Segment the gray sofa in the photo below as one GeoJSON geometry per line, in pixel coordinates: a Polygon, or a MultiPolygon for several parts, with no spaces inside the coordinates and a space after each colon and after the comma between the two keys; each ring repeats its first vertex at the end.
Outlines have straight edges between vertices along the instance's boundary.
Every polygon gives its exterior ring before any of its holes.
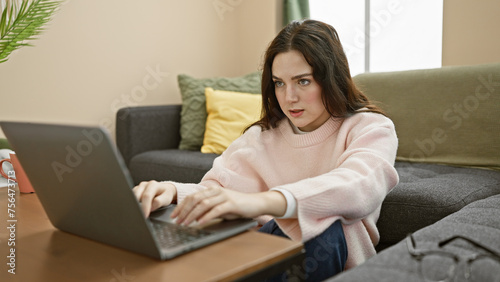
{"type": "MultiPolygon", "coordinates": [[[[383,203],[379,220],[380,241],[377,247],[378,254],[361,265],[333,278],[334,281],[422,281],[418,261],[409,254],[405,237],[413,232],[418,245],[436,249],[438,242],[455,235],[467,236],[500,254],[500,63],[487,65],[447,67],[436,69],[356,75],[355,81],[369,97],[379,102],[395,123],[399,140],[398,157],[395,165],[400,177],[400,182],[387,196],[383,203]]],[[[184,182],[198,182],[210,167],[217,155],[177,149],[180,139],[179,128],[181,105],[121,108],[117,114],[116,141],[135,182],[154,179],[184,182]]],[[[468,254],[482,251],[476,245],[456,241],[446,248],[461,254],[468,254]]],[[[459,273],[464,268],[457,268],[459,273]]]]}
{"type": "Polygon", "coordinates": [[[135,183],[151,180],[168,180],[186,183],[198,183],[205,173],[211,168],[213,161],[218,155],[214,154],[205,154],[198,151],[182,150],[178,149],[180,141],[180,119],[181,105],[166,105],[162,106],[152,106],[123,108],[118,111],[116,118],[116,140],[118,148],[128,167],[135,183]]]}

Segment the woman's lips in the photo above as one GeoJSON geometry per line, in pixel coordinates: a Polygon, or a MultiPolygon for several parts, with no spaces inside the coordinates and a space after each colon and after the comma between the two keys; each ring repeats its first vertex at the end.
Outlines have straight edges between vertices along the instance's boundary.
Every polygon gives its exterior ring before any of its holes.
{"type": "Polygon", "coordinates": [[[291,116],[296,118],[297,117],[301,116],[303,114],[304,110],[301,109],[301,110],[296,109],[298,110],[293,109],[295,110],[289,110],[289,112],[291,116]]]}

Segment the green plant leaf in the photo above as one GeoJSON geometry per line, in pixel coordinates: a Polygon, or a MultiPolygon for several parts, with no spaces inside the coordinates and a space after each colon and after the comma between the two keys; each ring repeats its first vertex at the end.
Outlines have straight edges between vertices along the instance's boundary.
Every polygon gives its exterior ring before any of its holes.
{"type": "Polygon", "coordinates": [[[33,46],[28,42],[37,38],[36,36],[40,34],[44,29],[45,24],[48,23],[53,15],[61,5],[62,1],[38,0],[23,0],[19,7],[14,0],[10,9],[6,8],[1,12],[0,27],[0,63],[7,61],[10,54],[15,50],[23,46],[33,46]]]}

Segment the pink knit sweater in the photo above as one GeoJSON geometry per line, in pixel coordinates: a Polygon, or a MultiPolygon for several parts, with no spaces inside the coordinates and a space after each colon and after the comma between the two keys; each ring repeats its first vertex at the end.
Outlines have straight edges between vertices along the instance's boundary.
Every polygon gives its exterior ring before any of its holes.
{"type": "MultiPolygon", "coordinates": [[[[394,165],[398,142],[394,126],[391,120],[379,114],[371,113],[358,113],[346,119],[331,118],[316,130],[303,135],[295,134],[287,119],[283,119],[275,129],[262,131],[260,127],[254,126],[231,144],[223,154],[214,161],[213,168],[207,173],[199,184],[186,184],[176,183],[178,201],[182,201],[185,196],[213,184],[218,184],[223,187],[249,193],[266,191],[272,188],[279,188],[287,190],[297,199],[297,218],[276,220],[281,229],[293,240],[306,241],[320,234],[339,218],[343,224],[348,250],[346,269],[354,267],[375,254],[375,246],[379,240],[379,235],[376,225],[382,202],[387,194],[399,181],[394,165]]],[[[271,218],[264,216],[259,218],[262,223],[271,218]]]]}

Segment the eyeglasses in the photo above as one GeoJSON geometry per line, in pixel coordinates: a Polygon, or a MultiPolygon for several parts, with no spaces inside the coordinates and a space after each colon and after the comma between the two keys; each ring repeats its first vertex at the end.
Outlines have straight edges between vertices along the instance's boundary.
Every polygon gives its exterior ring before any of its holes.
{"type": "Polygon", "coordinates": [[[489,281],[500,282],[500,255],[487,247],[471,239],[461,236],[454,236],[448,239],[438,243],[438,249],[417,249],[414,237],[411,234],[407,236],[407,244],[408,250],[412,257],[419,262],[419,271],[421,276],[427,281],[433,281],[437,282],[452,281],[456,276],[458,268],[462,266],[465,261],[465,268],[463,271],[463,277],[467,281],[489,281]],[[485,253],[476,253],[466,257],[460,256],[443,249],[442,248],[456,239],[461,239],[485,251],[485,253]]]}

